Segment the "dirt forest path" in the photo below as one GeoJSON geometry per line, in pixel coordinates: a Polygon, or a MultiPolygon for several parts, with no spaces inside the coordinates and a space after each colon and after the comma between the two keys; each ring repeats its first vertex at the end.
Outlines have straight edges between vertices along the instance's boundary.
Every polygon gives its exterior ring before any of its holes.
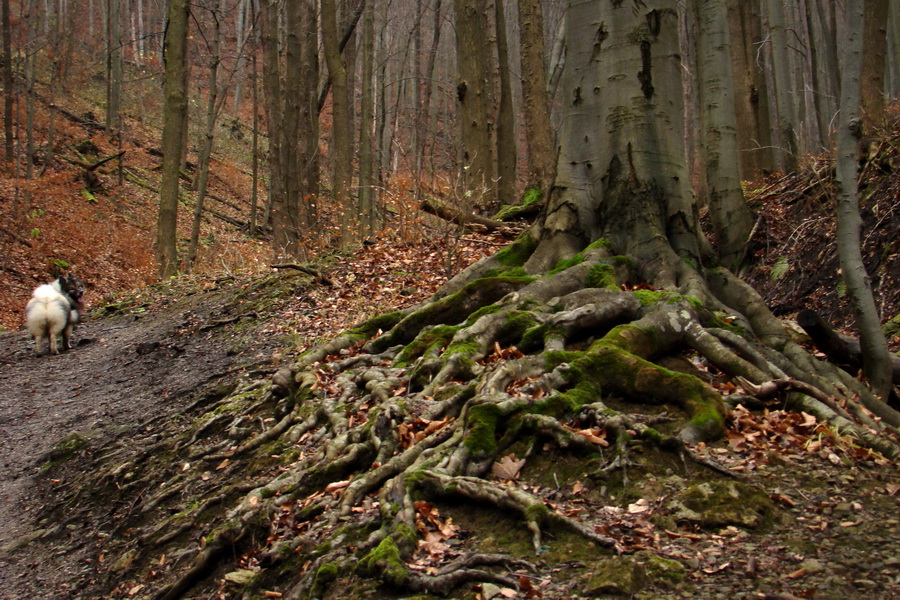
{"type": "MultiPolygon", "coordinates": [[[[53,555],[36,555],[22,541],[39,529],[53,526],[34,522],[42,503],[40,469],[50,453],[68,435],[76,432],[100,439],[120,438],[127,443],[128,431],[157,417],[173,413],[187,401],[187,393],[228,372],[242,357],[230,355],[222,343],[207,343],[209,335],[197,334],[204,324],[219,320],[229,289],[218,290],[218,298],[178,302],[160,311],[148,311],[139,316],[123,315],[87,321],[77,328],[73,340],[77,347],[58,356],[35,357],[30,337],[25,331],[0,333],[0,599],[45,598],[66,598],[69,584],[84,576],[90,547],[88,538],[76,552],[66,546],[53,555]]],[[[71,522],[65,526],[72,531],[81,525],[71,522]]]]}

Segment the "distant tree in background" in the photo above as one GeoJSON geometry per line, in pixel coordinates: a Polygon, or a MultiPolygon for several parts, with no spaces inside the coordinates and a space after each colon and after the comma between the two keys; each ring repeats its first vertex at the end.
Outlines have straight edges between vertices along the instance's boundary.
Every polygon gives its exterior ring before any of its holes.
{"type": "Polygon", "coordinates": [[[187,123],[188,92],[187,88],[188,58],[187,54],[190,5],[189,0],[169,0],[168,7],[167,31],[164,55],[166,68],[162,144],[163,160],[160,190],[160,201],[156,249],[157,264],[160,277],[169,277],[175,274],[178,265],[177,248],[177,211],[179,199],[179,181],[184,145],[184,133],[187,123]]]}

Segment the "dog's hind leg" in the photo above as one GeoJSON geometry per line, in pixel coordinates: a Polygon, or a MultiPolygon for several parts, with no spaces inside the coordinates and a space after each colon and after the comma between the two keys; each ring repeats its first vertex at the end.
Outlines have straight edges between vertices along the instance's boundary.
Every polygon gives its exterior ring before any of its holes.
{"type": "Polygon", "coordinates": [[[33,335],[34,343],[34,349],[36,356],[42,356],[45,343],[45,333],[41,332],[43,333],[33,335]]]}
{"type": "Polygon", "coordinates": [[[71,335],[73,328],[73,324],[69,323],[62,331],[62,338],[63,342],[62,347],[63,350],[67,350],[71,349],[70,340],[71,335]]]}
{"type": "Polygon", "coordinates": [[[49,336],[50,353],[54,355],[58,355],[59,353],[58,348],[57,335],[50,331],[49,336]]]}

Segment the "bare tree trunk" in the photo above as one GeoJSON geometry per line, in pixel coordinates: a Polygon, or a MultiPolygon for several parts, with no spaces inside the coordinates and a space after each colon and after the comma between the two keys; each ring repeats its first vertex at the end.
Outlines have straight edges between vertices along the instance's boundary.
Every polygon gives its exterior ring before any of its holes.
{"type": "Polygon", "coordinates": [[[806,21],[808,25],[809,51],[814,106],[821,138],[820,142],[824,148],[833,148],[831,119],[837,111],[837,103],[836,99],[839,95],[839,85],[833,85],[834,78],[838,77],[839,71],[836,54],[836,41],[822,16],[824,9],[821,2],[815,2],[811,0],[804,0],[803,4],[806,12],[806,21]]]}
{"type": "Polygon", "coordinates": [[[108,134],[119,128],[119,116],[121,111],[123,76],[123,50],[121,28],[120,5],[118,0],[109,0],[108,5],[107,60],[107,101],[106,130],[108,134]]]}
{"type": "Polygon", "coordinates": [[[252,123],[252,171],[251,206],[249,222],[249,234],[252,238],[256,234],[258,223],[258,197],[259,175],[259,128],[260,124],[259,115],[258,80],[258,74],[257,53],[255,47],[250,53],[251,57],[252,71],[252,108],[253,112],[252,123]]]}
{"type": "MultiPolygon", "coordinates": [[[[277,257],[303,258],[302,230],[303,224],[300,168],[302,159],[300,130],[304,117],[302,103],[302,73],[304,24],[303,17],[306,12],[305,0],[288,0],[285,4],[285,49],[284,90],[276,89],[275,75],[269,74],[270,87],[280,108],[277,120],[269,125],[270,136],[276,127],[280,158],[279,185],[271,200],[271,211],[273,231],[273,248],[277,257]]],[[[277,13],[275,6],[268,6],[269,20],[270,52],[276,52],[278,24],[277,13]]],[[[264,65],[264,72],[281,59],[276,53],[268,65],[264,65]]]]}
{"type": "Polygon", "coordinates": [[[13,71],[11,45],[10,8],[9,0],[2,0],[3,72],[4,104],[5,161],[10,165],[10,173],[14,172],[12,165],[15,157],[14,152],[13,121],[13,108],[15,94],[13,88],[13,71]]]}
{"type": "Polygon", "coordinates": [[[306,242],[307,246],[315,246],[322,243],[322,232],[319,224],[318,201],[320,192],[319,153],[319,140],[320,134],[318,100],[316,92],[320,80],[318,12],[316,0],[304,0],[304,9],[301,15],[300,57],[298,86],[295,90],[298,94],[300,113],[298,135],[300,140],[295,168],[300,176],[299,201],[301,206],[302,222],[307,231],[306,242]]]}
{"type": "Polygon", "coordinates": [[[869,277],[863,264],[860,235],[861,223],[857,185],[859,144],[862,126],[860,119],[860,93],[863,52],[863,7],[848,3],[846,33],[842,54],[844,58],[842,67],[841,126],[838,130],[837,178],[841,187],[836,204],[838,252],[843,276],[855,315],[863,357],[864,371],[874,392],[886,401],[891,390],[892,374],[887,344],[882,332],[877,309],[873,297],[869,277]]]}
{"type": "Polygon", "coordinates": [[[362,90],[360,118],[359,167],[360,234],[364,238],[374,236],[377,227],[375,208],[374,145],[374,89],[373,84],[375,53],[374,34],[374,8],[372,0],[368,1],[363,17],[362,65],[361,84],[362,90]]]}
{"type": "Polygon", "coordinates": [[[742,195],[739,168],[739,154],[730,50],[731,45],[727,21],[727,11],[724,0],[702,0],[697,4],[700,23],[700,51],[699,62],[701,74],[700,96],[703,150],[710,212],[717,241],[720,262],[733,270],[737,270],[754,223],[754,218],[742,195]]]}
{"type": "Polygon", "coordinates": [[[861,79],[861,103],[862,117],[868,134],[872,127],[883,124],[885,117],[885,83],[884,79],[887,48],[888,0],[864,0],[864,12],[863,57],[861,79]]]}
{"type": "Polygon", "coordinates": [[[547,94],[547,79],[544,58],[544,38],[542,8],[539,0],[518,0],[518,10],[521,62],[522,73],[528,75],[522,77],[522,111],[527,142],[528,162],[528,177],[525,188],[539,189],[543,194],[547,193],[555,175],[555,155],[547,94]]]}
{"type": "Polygon", "coordinates": [[[496,191],[493,179],[494,154],[491,139],[490,96],[488,58],[484,49],[487,36],[485,22],[484,0],[455,0],[456,16],[457,64],[458,71],[457,96],[461,129],[462,162],[465,175],[465,190],[474,191],[477,205],[482,208],[496,205],[496,191]]]}
{"type": "Polygon", "coordinates": [[[203,142],[198,160],[197,171],[192,185],[197,191],[187,258],[185,262],[185,268],[187,272],[191,272],[196,257],[202,216],[205,199],[210,160],[215,136],[215,129],[217,121],[225,96],[219,89],[218,74],[220,62],[220,52],[222,37],[222,21],[224,17],[225,0],[221,0],[218,8],[212,10],[211,16],[214,24],[207,91],[208,95],[206,122],[203,142]]]}
{"type": "Polygon", "coordinates": [[[247,14],[249,10],[249,4],[248,0],[240,0],[235,8],[235,33],[237,56],[235,67],[235,87],[233,101],[232,113],[236,119],[239,113],[240,103],[244,78],[243,74],[246,61],[246,53],[244,49],[246,36],[250,34],[246,31],[247,14]]]}
{"type": "Polygon", "coordinates": [[[775,171],[769,116],[768,88],[762,66],[760,46],[762,40],[761,25],[758,3],[741,0],[728,0],[729,26],[733,42],[731,55],[734,73],[735,95],[735,108],[741,177],[745,179],[752,179],[766,172],[775,171]]]}
{"type": "Polygon", "coordinates": [[[287,224],[282,218],[285,212],[281,207],[285,202],[284,171],[286,167],[283,138],[288,125],[287,120],[287,99],[283,98],[281,83],[281,68],[278,37],[279,23],[278,11],[275,5],[262,1],[260,8],[261,35],[260,42],[263,67],[262,70],[268,140],[269,181],[268,198],[262,224],[267,226],[271,217],[273,232],[273,251],[277,254],[282,253],[281,248],[290,246],[288,236],[284,229],[287,224]],[[275,210],[276,204],[280,210],[275,210]]]}
{"type": "Polygon", "coordinates": [[[900,98],[900,2],[891,2],[889,8],[889,25],[888,36],[890,56],[888,63],[890,71],[890,75],[888,83],[888,91],[890,98],[895,99],[900,98]]]}
{"type": "Polygon", "coordinates": [[[332,87],[332,135],[331,158],[333,172],[332,179],[332,194],[341,207],[341,241],[345,244],[351,242],[355,231],[352,222],[358,211],[354,210],[354,205],[350,187],[352,172],[350,117],[347,86],[347,70],[340,52],[335,0],[321,0],[321,21],[324,52],[332,87]]]}
{"type": "Polygon", "coordinates": [[[574,255],[600,236],[607,236],[614,247],[636,257],[644,266],[646,279],[661,287],[675,287],[684,262],[700,263],[696,206],[687,184],[689,178],[684,156],[682,69],[676,0],[654,0],[633,11],[631,3],[569,2],[565,22],[568,52],[560,83],[560,96],[567,104],[560,139],[557,175],[540,232],[540,243],[525,267],[531,273],[550,268],[561,258],[574,255]]]}
{"type": "Polygon", "coordinates": [[[798,158],[797,136],[795,131],[796,119],[793,96],[794,88],[791,81],[787,26],[785,18],[783,0],[767,0],[771,46],[772,66],[775,84],[775,105],[777,110],[775,131],[778,148],[778,163],[787,173],[796,170],[798,158]]]}
{"type": "Polygon", "coordinates": [[[516,187],[517,145],[515,133],[515,110],[513,105],[512,90],[510,79],[510,63],[504,1],[495,0],[495,23],[497,40],[499,72],[499,91],[496,150],[497,162],[497,194],[499,204],[516,204],[516,187]]]}
{"type": "Polygon", "coordinates": [[[167,34],[165,43],[166,87],[162,142],[163,160],[160,188],[160,205],[157,232],[156,254],[159,276],[165,278],[175,274],[178,262],[176,245],[177,211],[179,195],[179,178],[184,147],[183,133],[187,120],[187,53],[189,0],[169,0],[167,34]]]}

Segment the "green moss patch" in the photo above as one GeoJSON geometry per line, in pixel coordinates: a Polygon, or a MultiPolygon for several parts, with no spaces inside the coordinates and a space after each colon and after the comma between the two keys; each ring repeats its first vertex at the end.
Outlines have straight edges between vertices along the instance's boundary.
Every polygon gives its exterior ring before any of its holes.
{"type": "Polygon", "coordinates": [[[359,561],[357,569],[362,575],[375,576],[381,575],[385,582],[401,588],[409,579],[409,574],[405,563],[401,557],[399,548],[391,537],[386,537],[380,544],[359,561]]]}
{"type": "Polygon", "coordinates": [[[735,481],[714,481],[692,485],[672,498],[667,506],[675,521],[695,524],[708,529],[715,529],[730,526],[735,526],[751,529],[760,529],[771,525],[776,515],[776,507],[766,493],[761,489],[735,481]]]}
{"type": "Polygon", "coordinates": [[[484,457],[493,454],[497,448],[496,438],[497,426],[501,416],[501,410],[494,404],[488,403],[484,404],[477,404],[469,408],[467,415],[467,434],[464,439],[464,443],[475,456],[484,457]]]}

